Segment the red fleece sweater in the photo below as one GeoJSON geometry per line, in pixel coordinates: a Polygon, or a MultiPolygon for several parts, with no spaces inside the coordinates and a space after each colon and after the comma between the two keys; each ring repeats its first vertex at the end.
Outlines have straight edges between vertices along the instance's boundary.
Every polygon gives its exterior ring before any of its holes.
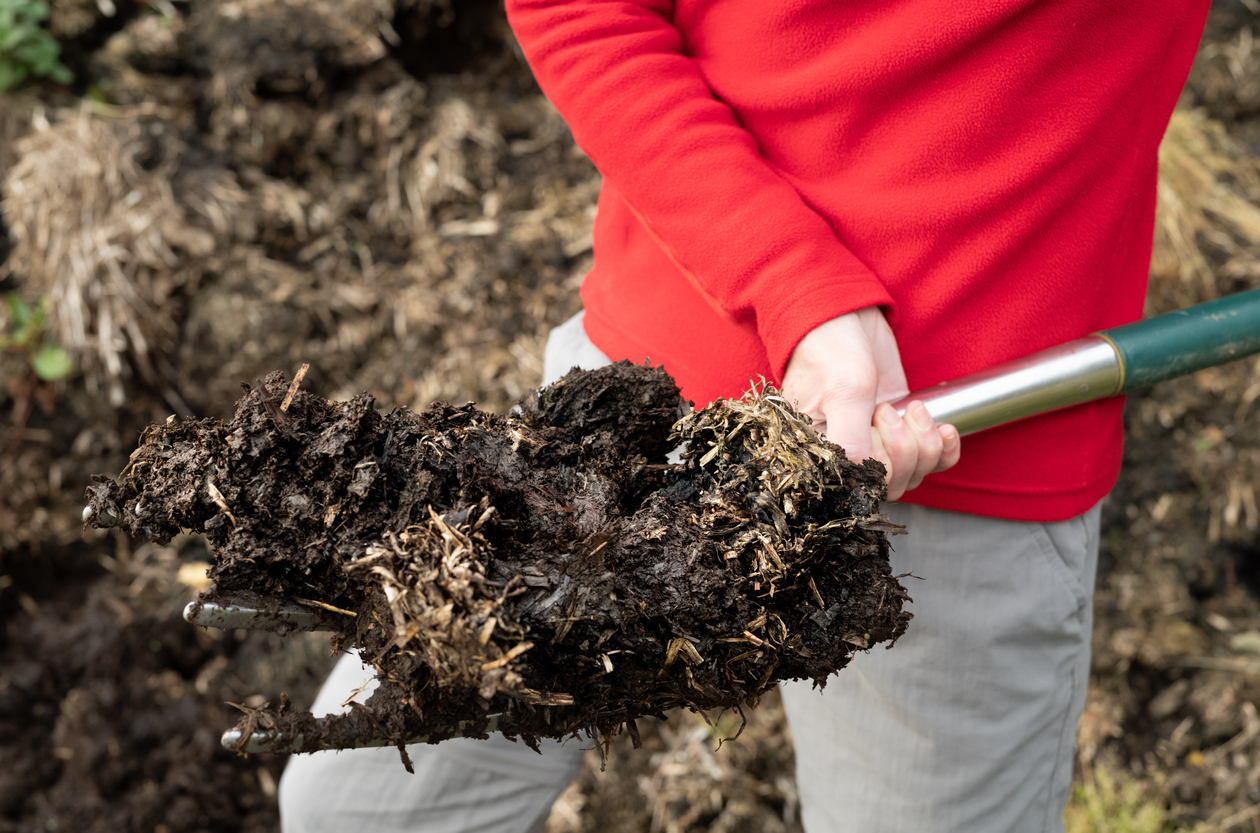
{"type": "MultiPolygon", "coordinates": [[[[587,333],[608,356],[663,363],[697,404],[740,394],[759,374],[779,383],[795,345],[813,326],[862,307],[881,304],[896,335],[911,391],[1141,317],[1153,229],[1158,144],[1190,67],[1209,1],[985,0],[963,3],[918,0],[506,0],[509,18],[540,84],[605,178],[594,232],[595,264],[582,286],[587,333]]],[[[945,509],[1022,520],[1057,521],[1086,511],[1110,489],[1118,472],[1122,447],[1121,401],[1113,399],[1034,418],[965,438],[961,463],[929,479],[904,500],[945,509]]]]}

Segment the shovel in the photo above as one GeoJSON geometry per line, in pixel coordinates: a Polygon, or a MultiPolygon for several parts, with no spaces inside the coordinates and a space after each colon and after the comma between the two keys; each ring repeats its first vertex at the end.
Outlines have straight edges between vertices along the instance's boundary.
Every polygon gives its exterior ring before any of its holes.
{"type": "Polygon", "coordinates": [[[892,404],[902,413],[911,400],[921,400],[938,424],[953,424],[961,436],[1078,404],[1122,394],[1260,352],[1260,289],[1254,289],[1148,319],[1103,331],[913,393],[892,404]]]}
{"type": "MultiPolygon", "coordinates": [[[[938,424],[953,424],[963,436],[1024,418],[1128,392],[1260,352],[1260,288],[1097,333],[911,394],[892,404],[902,413],[911,400],[921,400],[938,424]]],[[[190,622],[207,627],[268,629],[279,632],[331,630],[329,611],[295,602],[267,606],[261,599],[242,598],[201,600],[188,604],[184,616],[190,622]]],[[[223,735],[223,746],[245,752],[305,752],[301,737],[284,741],[261,729],[244,736],[235,728],[223,735]]],[[[384,738],[378,742],[363,741],[364,746],[390,745],[384,738]]],[[[497,725],[498,715],[492,715],[492,728],[497,725]]]]}

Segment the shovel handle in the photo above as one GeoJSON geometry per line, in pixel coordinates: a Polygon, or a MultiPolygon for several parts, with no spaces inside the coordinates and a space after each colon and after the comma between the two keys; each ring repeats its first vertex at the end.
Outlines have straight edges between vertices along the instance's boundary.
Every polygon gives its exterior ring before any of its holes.
{"type": "Polygon", "coordinates": [[[1260,289],[1254,289],[1105,331],[1100,334],[1112,341],[1120,355],[1124,374],[1122,392],[1132,391],[1260,352],[1260,289]]]}
{"type": "Polygon", "coordinates": [[[922,401],[938,424],[952,424],[964,435],[1054,410],[1128,392],[1260,352],[1260,289],[1255,289],[1104,331],[910,394],[892,404],[901,414],[912,399],[922,401]]]}

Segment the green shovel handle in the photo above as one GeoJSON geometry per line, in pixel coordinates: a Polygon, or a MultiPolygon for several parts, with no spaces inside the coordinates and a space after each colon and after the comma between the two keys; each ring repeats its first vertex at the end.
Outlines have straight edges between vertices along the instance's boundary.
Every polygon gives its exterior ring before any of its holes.
{"type": "Polygon", "coordinates": [[[1120,355],[1122,374],[1120,392],[1128,392],[1260,352],[1260,289],[1254,289],[1148,319],[1103,331],[1099,335],[1112,343],[1120,355]]]}
{"type": "Polygon", "coordinates": [[[1134,323],[1110,329],[914,393],[892,403],[901,413],[911,400],[922,400],[938,424],[952,424],[964,435],[1031,416],[1127,392],[1260,352],[1260,289],[1255,289],[1134,323]]]}

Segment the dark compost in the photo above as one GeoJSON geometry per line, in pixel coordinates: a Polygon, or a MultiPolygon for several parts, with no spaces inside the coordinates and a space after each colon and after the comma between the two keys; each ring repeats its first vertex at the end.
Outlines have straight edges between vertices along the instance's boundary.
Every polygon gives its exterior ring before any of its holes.
{"type": "Polygon", "coordinates": [[[282,709],[250,713],[242,725],[305,733],[307,744],[340,749],[374,735],[398,742],[421,733],[434,741],[468,731],[484,734],[488,714],[503,714],[500,730],[527,740],[581,734],[607,741],[623,726],[636,736],[635,719],[681,706],[700,710],[752,706],[777,680],[809,678],[822,684],[860,649],[897,639],[911,617],[902,607],[909,597],[889,569],[887,533],[901,530],[879,514],[884,472],[879,462],[852,463],[771,387],[689,414],[672,379],[662,370],[623,362],[597,371],[573,371],[505,417],[439,403],[420,415],[404,409],[381,415],[367,393],[338,404],[298,390],[277,372],[254,384],[230,422],[173,418],[148,430],[119,478],[97,477],[88,520],[163,542],[183,529],[205,530],[215,555],[212,596],[244,591],[342,610],[334,643],[354,647],[376,667],[381,685],[364,706],[317,726],[311,716],[282,709]],[[681,463],[669,463],[667,453],[685,443],[681,463]]]}

